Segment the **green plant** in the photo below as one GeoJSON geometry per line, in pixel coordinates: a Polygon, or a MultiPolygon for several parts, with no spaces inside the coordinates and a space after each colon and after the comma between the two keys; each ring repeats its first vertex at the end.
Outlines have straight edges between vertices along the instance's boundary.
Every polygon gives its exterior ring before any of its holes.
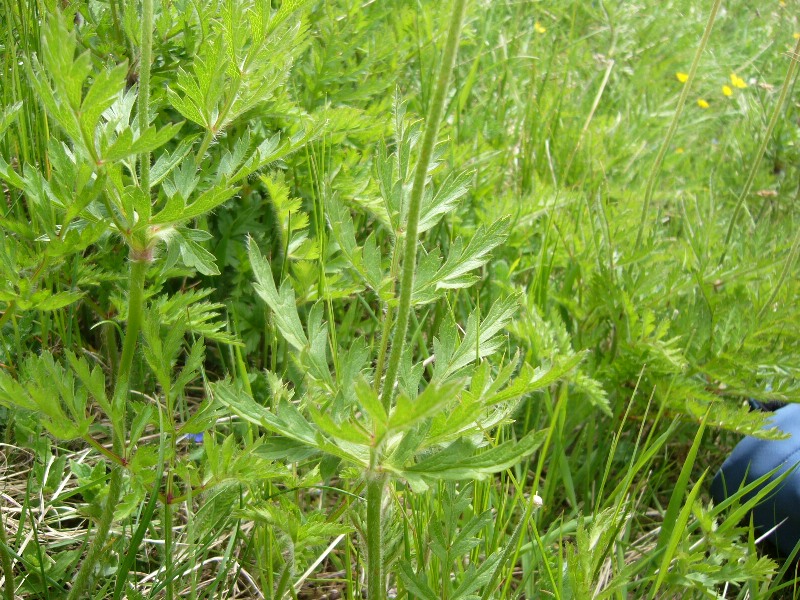
{"type": "MultiPolygon", "coordinates": [[[[198,171],[213,140],[232,124],[270,99],[265,90],[284,78],[301,31],[293,15],[302,3],[287,3],[275,12],[263,4],[232,6],[221,17],[222,30],[195,60],[194,76],[179,72],[175,90],[151,98],[153,2],[144,0],[140,39],[128,40],[139,47],[137,88],[127,90],[128,63],[95,69],[91,50],[80,51],[76,29],[63,14],[51,13],[44,31],[41,56],[26,57],[27,78],[54,124],[64,133],[65,140],[52,139],[48,151],[52,173],[27,163],[17,170],[0,157],[0,179],[24,195],[31,222],[30,229],[17,220],[16,236],[1,238],[4,247],[2,300],[7,304],[0,325],[5,325],[17,310],[55,311],[83,299],[82,285],[92,285],[92,272],[71,291],[52,293],[45,279],[93,248],[122,242],[129,255],[130,275],[119,291],[127,294],[127,304],[120,308],[125,325],[121,356],[112,355],[113,370],[108,377],[84,357],[67,351],[65,367],[48,350],[25,360],[16,375],[0,372],[0,403],[38,413],[49,433],[62,440],[82,439],[112,461],[108,489],[93,539],[67,597],[85,598],[115,516],[130,514],[148,495],[162,498],[167,598],[173,597],[172,546],[172,508],[194,484],[189,477],[179,484],[173,478],[181,472],[177,441],[183,434],[203,431],[214,421],[213,409],[180,423],[177,402],[184,397],[185,387],[198,376],[204,359],[204,344],[197,339],[187,351],[181,370],[176,367],[188,333],[234,342],[213,324],[215,306],[195,301],[162,303],[159,310],[146,310],[148,274],[161,288],[179,264],[185,273],[218,274],[213,255],[203,245],[209,234],[190,226],[236,194],[238,183],[265,165],[302,146],[317,131],[311,126],[281,142],[277,133],[254,144],[248,131],[217,159],[217,171],[198,171]],[[141,381],[133,369],[140,345],[163,402],[137,403],[129,395],[133,382],[141,381]],[[172,143],[184,124],[166,120],[167,101],[206,130],[194,155],[194,134],[172,143]],[[90,400],[101,407],[112,443],[110,451],[98,441],[90,400]],[[155,449],[138,443],[147,426],[161,431],[162,443],[155,449]],[[34,223],[44,229],[40,236],[23,244],[34,223]],[[161,245],[167,245],[163,259],[156,262],[161,245]],[[245,11],[251,18],[248,22],[237,18],[245,11]]],[[[204,490],[232,476],[218,465],[203,484],[204,490]]],[[[270,469],[252,469],[238,480],[276,476],[270,469]]],[[[5,112],[1,128],[6,129],[20,108],[19,102],[5,112]]],[[[116,586],[117,598],[124,590],[124,574],[116,586]]],[[[152,515],[156,503],[149,501],[145,513],[152,515]]],[[[186,38],[187,51],[199,42],[186,38]]],[[[136,544],[124,551],[135,557],[136,544]]],[[[147,518],[136,533],[140,540],[147,518]]]]}
{"type": "Polygon", "coordinates": [[[713,20],[687,0],[667,0],[644,11],[627,2],[475,2],[466,14],[449,85],[439,85],[452,7],[428,0],[228,1],[153,3],[151,27],[146,3],[61,3],[5,0],[0,16],[0,424],[3,454],[0,572],[6,597],[319,597],[330,591],[354,600],[368,572],[372,597],[390,590],[400,598],[782,597],[798,584],[787,563],[768,556],[745,515],[778,481],[745,500],[754,485],[714,507],[705,490],[712,473],[741,432],[774,437],[745,399],[794,401],[797,396],[797,107],[785,101],[794,86],[797,16],[783,4],[726,3],[713,20]]]}

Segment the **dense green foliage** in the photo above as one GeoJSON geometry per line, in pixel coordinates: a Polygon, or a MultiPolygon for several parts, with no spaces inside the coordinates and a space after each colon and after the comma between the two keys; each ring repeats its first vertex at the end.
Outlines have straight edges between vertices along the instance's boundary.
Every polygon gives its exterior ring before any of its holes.
{"type": "Polygon", "coordinates": [[[800,387],[800,287],[797,282],[800,137],[794,89],[800,22],[783,3],[656,3],[471,1],[459,27],[459,2],[261,0],[104,2],[4,1],[0,21],[0,340],[0,576],[6,598],[359,598],[474,598],[781,597],[794,591],[791,563],[769,558],[746,521],[750,502],[710,503],[707,483],[740,434],[778,435],[747,409],[747,398],[796,401],[800,387]]]}

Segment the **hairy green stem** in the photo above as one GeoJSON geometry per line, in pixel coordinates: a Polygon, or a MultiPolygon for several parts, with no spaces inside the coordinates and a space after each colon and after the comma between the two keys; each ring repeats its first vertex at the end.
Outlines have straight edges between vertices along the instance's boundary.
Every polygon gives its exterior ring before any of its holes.
{"type": "Polygon", "coordinates": [[[675,133],[702,55],[710,37],[717,14],[721,4],[721,0],[715,0],[699,45],[695,53],[690,69],[687,80],[684,85],[668,131],[662,143],[647,180],[639,227],[634,249],[638,250],[643,240],[649,211],[656,182],[662,164],[675,133]]]}
{"type": "Polygon", "coordinates": [[[4,580],[5,600],[14,600],[15,580],[14,582],[13,568],[10,556],[8,552],[7,539],[2,514],[0,514],[0,563],[2,566],[4,580]]]}
{"type": "MultiPolygon", "coordinates": [[[[142,32],[139,83],[138,108],[139,128],[141,132],[145,130],[149,123],[150,75],[152,56],[153,6],[153,0],[142,0],[142,32]]],[[[140,156],[140,186],[149,196],[150,182],[150,152],[143,152],[140,156]]]]}
{"type": "MultiPolygon", "coordinates": [[[[165,586],[165,600],[173,600],[174,596],[174,588],[172,559],[173,533],[172,529],[173,525],[173,511],[170,501],[172,497],[173,475],[171,469],[167,475],[166,489],[168,502],[164,503],[164,524],[165,586]]],[[[171,434],[174,440],[174,434],[171,434]]]]}
{"type": "Polygon", "coordinates": [[[204,156],[214,138],[214,134],[213,130],[209,128],[206,132],[199,148],[195,156],[195,162],[198,166],[202,161],[204,156]]]}
{"type": "Polygon", "coordinates": [[[367,571],[368,599],[382,600],[385,596],[385,590],[383,582],[382,563],[383,556],[382,547],[382,533],[381,528],[383,495],[386,481],[384,476],[375,476],[367,483],[367,526],[366,530],[367,540],[367,571]]]}
{"type": "Polygon", "coordinates": [[[441,63],[435,90],[427,118],[425,132],[419,158],[416,167],[408,208],[399,303],[391,350],[382,392],[382,401],[386,409],[390,407],[404,347],[411,309],[411,298],[414,282],[418,241],[418,230],[421,208],[421,203],[428,171],[437,136],[439,125],[444,109],[448,84],[455,62],[462,23],[466,10],[466,0],[455,0],[446,44],[441,63]]]}
{"type": "Polygon", "coordinates": [[[166,465],[167,472],[166,477],[166,500],[164,504],[164,544],[165,578],[165,600],[174,600],[174,587],[172,561],[173,557],[173,512],[172,508],[173,492],[173,477],[172,462],[177,454],[176,439],[175,407],[174,406],[170,381],[168,387],[162,390],[165,398],[166,414],[169,428],[168,432],[163,429],[163,419],[161,419],[161,435],[169,435],[170,452],[166,461],[162,461],[162,465],[166,465]]]}
{"type": "Polygon", "coordinates": [[[137,346],[138,338],[141,327],[144,299],[144,288],[145,276],[150,263],[146,261],[131,261],[131,266],[128,305],[127,325],[114,393],[112,408],[116,416],[122,417],[129,390],[129,385],[135,351],[137,346]]]}
{"type": "MultiPolygon", "coordinates": [[[[384,303],[385,311],[380,341],[380,346],[375,370],[374,387],[375,392],[380,395],[381,391],[381,380],[384,372],[389,345],[393,324],[393,316],[390,303],[388,301],[384,303]]],[[[390,271],[391,281],[396,281],[399,264],[399,259],[401,248],[397,247],[399,244],[399,238],[395,236],[395,242],[396,246],[392,254],[392,261],[390,271]]],[[[398,173],[402,175],[402,168],[398,167],[398,173]]]]}
{"type": "MultiPolygon", "coordinates": [[[[439,124],[443,114],[449,80],[455,63],[461,28],[466,10],[467,0],[454,0],[449,30],[433,97],[427,117],[426,127],[409,200],[405,230],[400,296],[392,345],[382,392],[382,402],[388,412],[390,407],[404,347],[411,311],[411,297],[414,284],[421,204],[426,179],[437,136],[439,124]]],[[[385,596],[385,579],[382,567],[382,533],[381,529],[383,497],[386,484],[386,476],[375,472],[379,459],[374,449],[367,487],[367,577],[368,597],[372,600],[383,600],[385,596]]],[[[385,348],[389,331],[387,326],[383,333],[381,344],[385,348]]],[[[397,243],[401,243],[402,232],[398,232],[397,243]]],[[[375,378],[380,379],[381,373],[376,372],[375,378]]]]}
{"type": "Polygon", "coordinates": [[[792,58],[782,86],[778,100],[773,111],[765,133],[762,140],[744,186],[738,200],[728,227],[723,247],[723,252],[719,261],[720,265],[724,262],[738,217],[746,199],[750,192],[768,144],[781,113],[796,72],[800,50],[800,37],[796,44],[792,58]]]}
{"type": "MultiPolygon", "coordinates": [[[[127,325],[122,354],[119,365],[112,402],[112,419],[121,419],[124,423],[125,413],[125,402],[128,396],[133,360],[141,326],[143,305],[145,276],[149,263],[141,261],[132,261],[130,274],[127,325]]],[[[122,466],[112,465],[107,498],[92,541],[69,594],[66,600],[79,600],[85,597],[85,592],[91,576],[105,546],[119,497],[122,483],[122,466]]],[[[113,436],[113,451],[118,456],[124,456],[124,439],[116,434],[117,428],[112,428],[113,436]]],[[[124,435],[124,425],[122,429],[124,435]]]]}

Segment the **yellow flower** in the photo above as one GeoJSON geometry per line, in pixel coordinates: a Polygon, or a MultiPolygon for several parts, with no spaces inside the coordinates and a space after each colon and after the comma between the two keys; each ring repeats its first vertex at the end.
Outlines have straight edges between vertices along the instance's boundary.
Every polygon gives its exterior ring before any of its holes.
{"type": "Polygon", "coordinates": [[[683,147],[679,147],[675,149],[676,154],[680,154],[684,153],[684,149],[683,147]]]}
{"type": "Polygon", "coordinates": [[[722,92],[724,96],[729,97],[731,96],[733,92],[731,88],[727,85],[723,85],[722,88],[722,92]]]}
{"type": "Polygon", "coordinates": [[[700,108],[705,109],[709,108],[709,103],[705,100],[701,98],[697,100],[697,104],[700,108]]]}
{"type": "Polygon", "coordinates": [[[537,21],[534,25],[534,29],[536,33],[541,34],[546,32],[546,28],[544,27],[537,21]]]}
{"type": "Polygon", "coordinates": [[[795,40],[800,39],[800,32],[795,32],[793,35],[793,37],[795,40]]]}
{"type": "Polygon", "coordinates": [[[676,74],[676,78],[677,78],[679,82],[684,83],[688,80],[688,74],[681,72],[677,72],[676,74]]]}
{"type": "Polygon", "coordinates": [[[747,85],[745,81],[734,73],[730,73],[730,78],[732,85],[737,88],[743,89],[747,87],[747,85]]]}

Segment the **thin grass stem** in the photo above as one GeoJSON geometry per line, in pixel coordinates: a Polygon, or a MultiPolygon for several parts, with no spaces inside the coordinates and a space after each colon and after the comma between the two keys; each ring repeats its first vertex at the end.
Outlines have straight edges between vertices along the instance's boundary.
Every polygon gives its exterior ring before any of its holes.
{"type": "Polygon", "coordinates": [[[646,185],[640,221],[634,248],[639,250],[643,239],[656,182],[664,159],[675,133],[699,65],[700,60],[709,40],[718,11],[721,5],[721,0],[715,0],[708,18],[704,32],[693,59],[687,79],[682,89],[673,117],[666,135],[663,140],[653,166],[649,173],[646,185]]]}
{"type": "Polygon", "coordinates": [[[4,594],[6,600],[14,600],[15,581],[14,576],[12,562],[7,550],[7,539],[4,522],[0,514],[0,565],[2,568],[4,579],[4,594]]]}
{"type": "Polygon", "coordinates": [[[800,57],[800,38],[798,38],[790,64],[783,82],[778,100],[775,105],[765,133],[762,139],[746,181],[739,197],[728,227],[723,246],[723,251],[719,261],[720,265],[725,261],[737,219],[751,190],[768,144],[781,113],[797,69],[798,61],[800,57]]]}

